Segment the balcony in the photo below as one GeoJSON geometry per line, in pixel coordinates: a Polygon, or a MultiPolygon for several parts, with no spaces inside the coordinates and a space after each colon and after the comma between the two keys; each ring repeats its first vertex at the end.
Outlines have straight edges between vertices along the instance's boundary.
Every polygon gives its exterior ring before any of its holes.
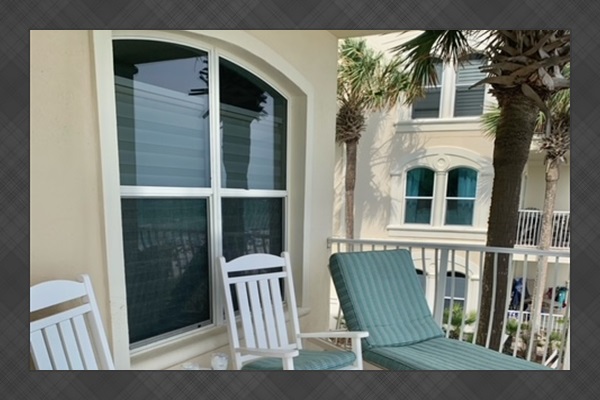
{"type": "MultiPolygon", "coordinates": [[[[535,247],[539,244],[539,238],[542,218],[541,211],[526,209],[519,211],[518,227],[517,231],[516,246],[535,247]]],[[[556,211],[553,216],[552,229],[552,235],[551,248],[558,249],[570,249],[570,211],[556,211]]]]}
{"type": "MultiPolygon", "coordinates": [[[[376,240],[354,240],[330,238],[328,244],[331,253],[355,251],[372,251],[398,249],[406,249],[410,251],[428,303],[434,318],[446,333],[446,337],[475,343],[478,326],[484,259],[486,253],[492,253],[496,269],[499,255],[508,254],[509,262],[507,296],[502,329],[505,333],[498,351],[517,357],[563,369],[569,369],[570,359],[568,338],[570,307],[569,300],[570,252],[556,250],[544,251],[521,248],[511,249],[469,245],[427,244],[398,241],[376,240]],[[537,264],[539,256],[546,256],[548,260],[547,280],[543,284],[545,296],[541,312],[536,319],[530,311],[537,264]],[[537,341],[530,340],[533,330],[538,332],[537,341]],[[534,322],[540,329],[531,328],[534,322]]],[[[330,304],[330,328],[343,329],[343,318],[335,291],[332,284],[330,304]]],[[[485,346],[490,348],[489,339],[485,346]]]]}

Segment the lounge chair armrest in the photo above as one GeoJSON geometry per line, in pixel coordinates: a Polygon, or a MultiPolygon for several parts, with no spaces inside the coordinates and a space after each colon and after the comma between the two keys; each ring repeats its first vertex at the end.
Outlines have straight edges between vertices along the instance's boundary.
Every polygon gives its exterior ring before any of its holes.
{"type": "Polygon", "coordinates": [[[356,338],[356,339],[368,337],[369,333],[365,331],[328,331],[326,332],[302,333],[297,336],[300,338],[356,338]]]}
{"type": "Polygon", "coordinates": [[[297,349],[269,349],[247,348],[236,348],[235,351],[246,353],[253,355],[267,357],[287,358],[294,357],[298,356],[299,353],[297,349]]]}

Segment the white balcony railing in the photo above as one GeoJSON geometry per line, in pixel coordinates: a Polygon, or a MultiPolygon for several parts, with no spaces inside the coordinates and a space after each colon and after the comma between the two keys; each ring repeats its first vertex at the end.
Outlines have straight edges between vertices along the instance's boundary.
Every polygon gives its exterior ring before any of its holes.
{"type": "MultiPolygon", "coordinates": [[[[534,247],[538,245],[542,218],[541,211],[537,210],[520,210],[519,213],[517,236],[515,244],[519,246],[534,247]]],[[[570,211],[555,211],[553,216],[551,248],[566,249],[570,248],[570,211]]]]}
{"type": "MultiPolygon", "coordinates": [[[[477,336],[484,260],[486,254],[491,254],[497,269],[499,255],[508,255],[508,282],[506,304],[502,329],[505,334],[498,351],[544,364],[553,353],[558,354],[559,368],[570,366],[562,364],[568,347],[566,340],[569,327],[569,296],[570,252],[557,250],[543,251],[533,249],[517,248],[513,249],[466,245],[419,243],[382,240],[354,240],[331,238],[327,241],[331,253],[354,251],[375,251],[405,248],[411,252],[415,266],[421,280],[426,298],[435,320],[445,331],[447,337],[473,342],[477,336]],[[539,256],[546,256],[548,260],[548,278],[543,286],[547,295],[540,315],[537,341],[530,340],[531,322],[531,300],[539,256]],[[460,324],[456,320],[456,316],[447,310],[458,310],[460,324]],[[475,321],[468,321],[470,313],[475,315],[475,321]]],[[[332,325],[342,320],[335,290],[331,289],[331,317],[332,325]]],[[[490,347],[489,338],[486,347],[490,347]]]]}

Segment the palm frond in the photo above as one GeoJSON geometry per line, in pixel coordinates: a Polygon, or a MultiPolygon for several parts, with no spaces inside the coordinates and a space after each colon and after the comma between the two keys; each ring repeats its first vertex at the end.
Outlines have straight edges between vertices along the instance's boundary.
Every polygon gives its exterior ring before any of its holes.
{"type": "Polygon", "coordinates": [[[500,121],[501,111],[499,107],[488,108],[481,116],[481,121],[483,132],[486,137],[493,138],[496,136],[496,131],[500,121]]]}
{"type": "Polygon", "coordinates": [[[416,37],[393,48],[392,51],[404,55],[404,61],[408,66],[408,72],[412,89],[412,93],[419,94],[418,88],[429,85],[436,85],[439,79],[436,72],[436,63],[440,60],[458,63],[466,57],[464,56],[472,51],[467,39],[469,32],[457,30],[427,30],[416,37]]]}

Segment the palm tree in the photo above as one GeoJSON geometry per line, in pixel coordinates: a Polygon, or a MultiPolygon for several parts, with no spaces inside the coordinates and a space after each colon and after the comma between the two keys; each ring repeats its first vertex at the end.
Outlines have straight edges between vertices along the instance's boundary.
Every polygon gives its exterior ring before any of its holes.
{"type": "MultiPolygon", "coordinates": [[[[540,112],[536,123],[535,132],[542,135],[540,150],[545,152],[545,190],[538,248],[542,250],[548,250],[551,246],[553,227],[553,219],[555,200],[557,192],[557,183],[560,177],[559,172],[560,165],[566,162],[566,155],[570,148],[570,89],[566,89],[552,95],[548,102],[550,129],[548,134],[547,129],[548,116],[544,112],[540,112]]],[[[537,266],[535,284],[532,296],[532,315],[531,328],[533,332],[538,332],[540,328],[541,310],[547,273],[547,257],[541,255],[537,266]]],[[[487,112],[482,116],[482,120],[485,132],[494,137],[498,124],[501,110],[497,108],[487,112]]],[[[565,64],[562,72],[565,77],[570,77],[570,64],[565,64]]]]}
{"type": "MultiPolygon", "coordinates": [[[[561,74],[561,68],[570,61],[570,32],[566,30],[520,30],[508,31],[500,30],[478,31],[438,30],[425,32],[394,49],[399,52],[406,54],[412,87],[419,88],[437,81],[434,63],[437,57],[458,65],[465,60],[469,54],[476,53],[474,47],[480,48],[489,63],[480,69],[487,74],[486,78],[474,85],[489,84],[500,108],[500,115],[494,143],[493,162],[494,174],[486,244],[493,247],[513,248],[516,234],[521,177],[528,155],[539,109],[547,111],[544,101],[554,93],[569,87],[569,80],[561,74]]],[[[477,331],[477,343],[499,349],[502,336],[502,325],[506,305],[509,256],[500,254],[496,260],[493,254],[487,253],[485,259],[479,323],[477,331]],[[497,290],[492,289],[495,280],[497,290]]]]}
{"type": "Polygon", "coordinates": [[[365,128],[366,115],[371,112],[389,109],[398,103],[401,93],[408,88],[408,80],[405,74],[401,72],[401,59],[396,57],[386,61],[383,53],[375,51],[367,46],[366,42],[361,39],[345,39],[340,46],[340,57],[338,66],[337,91],[338,110],[336,120],[336,142],[345,145],[346,160],[345,183],[345,215],[346,237],[350,239],[354,237],[354,191],[356,179],[356,164],[358,143],[365,128]]]}
{"type": "MultiPolygon", "coordinates": [[[[554,206],[557,190],[557,183],[560,177],[559,170],[560,165],[566,161],[566,155],[570,147],[570,90],[564,90],[553,95],[549,102],[550,133],[546,132],[542,139],[540,149],[545,151],[545,191],[540,232],[540,239],[538,247],[542,250],[550,249],[552,239],[554,206]]],[[[546,256],[540,256],[538,263],[532,301],[532,331],[536,332],[540,329],[541,314],[547,271],[548,260],[546,256]]],[[[562,72],[567,76],[571,75],[568,63],[562,72]]],[[[543,120],[549,117],[543,116],[537,128],[541,131],[541,125],[548,121],[543,120]]]]}

